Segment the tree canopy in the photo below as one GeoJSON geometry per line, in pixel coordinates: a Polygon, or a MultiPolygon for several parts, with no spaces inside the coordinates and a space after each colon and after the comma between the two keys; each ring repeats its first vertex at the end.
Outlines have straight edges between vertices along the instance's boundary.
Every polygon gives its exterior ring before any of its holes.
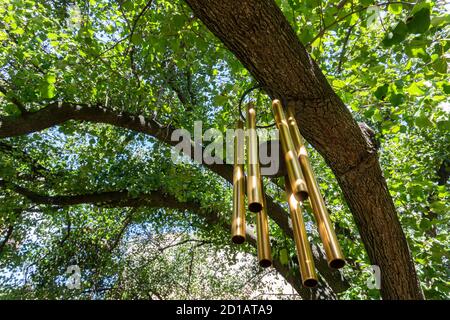
{"type": "MultiPolygon", "coordinates": [[[[225,133],[238,116],[237,106],[242,93],[257,82],[236,56],[203,23],[184,1],[144,0],[56,1],[0,0],[0,298],[173,298],[254,297],[251,292],[277,293],[270,281],[261,286],[260,279],[268,274],[280,275],[297,293],[280,297],[371,299],[381,298],[379,290],[367,287],[371,264],[352,214],[334,173],[320,154],[309,146],[312,162],[348,263],[342,271],[328,270],[311,214],[305,217],[320,278],[318,289],[302,289],[282,184],[278,178],[264,179],[268,202],[274,267],[265,271],[257,267],[255,241],[251,227],[244,246],[231,245],[229,232],[232,200],[230,164],[199,164],[188,158],[173,164],[171,133],[178,128],[193,132],[194,121],[202,121],[204,129],[213,128],[225,133]],[[80,288],[66,288],[67,268],[73,264],[81,268],[80,288]],[[241,271],[230,267],[243,259],[247,262],[241,271]]],[[[450,140],[450,83],[448,79],[450,9],[446,1],[405,1],[341,0],[318,1],[276,0],[280,9],[306,50],[318,64],[329,84],[372,140],[413,259],[424,295],[431,299],[448,299],[448,284],[450,140]]],[[[271,124],[270,99],[260,92],[252,96],[261,113],[261,124],[271,124]]],[[[254,224],[254,216],[247,214],[249,225],[254,224]]]]}

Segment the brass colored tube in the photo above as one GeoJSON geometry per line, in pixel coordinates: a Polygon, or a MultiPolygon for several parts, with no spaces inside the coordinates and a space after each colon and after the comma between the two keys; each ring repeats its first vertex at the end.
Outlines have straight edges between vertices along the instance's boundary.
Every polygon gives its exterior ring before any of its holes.
{"type": "Polygon", "coordinates": [[[279,131],[281,144],[287,171],[291,185],[291,188],[297,200],[302,201],[306,200],[308,197],[308,189],[302,172],[289,129],[288,124],[283,111],[282,106],[279,100],[273,100],[272,107],[277,127],[279,131]]]}
{"type": "Polygon", "coordinates": [[[272,265],[272,260],[270,243],[268,222],[267,207],[265,201],[265,197],[263,197],[263,207],[261,211],[257,213],[256,221],[257,243],[258,258],[260,266],[266,268],[272,265]]]}
{"type": "Polygon", "coordinates": [[[302,283],[306,287],[315,287],[318,282],[314,264],[313,257],[308,239],[304,222],[301,210],[299,203],[293,194],[290,185],[289,179],[286,175],[285,180],[285,186],[287,199],[293,228],[294,240],[295,242],[302,283]]]}
{"type": "Polygon", "coordinates": [[[260,212],[263,208],[263,199],[262,184],[258,148],[258,139],[256,131],[256,112],[253,104],[249,103],[247,107],[247,150],[248,154],[247,159],[247,168],[248,172],[247,179],[247,186],[248,208],[251,212],[260,212]]]}
{"type": "Polygon", "coordinates": [[[233,179],[233,208],[231,228],[232,239],[233,243],[240,244],[245,241],[246,233],[246,227],[245,216],[246,212],[245,203],[245,186],[244,163],[245,154],[244,141],[243,122],[239,119],[236,124],[236,134],[234,140],[234,156],[233,179]]]}
{"type": "Polygon", "coordinates": [[[309,197],[311,205],[318,227],[318,231],[323,243],[329,266],[335,269],[342,268],[345,264],[345,260],[338,241],[323,198],[320,192],[319,186],[316,179],[310,163],[308,155],[297,125],[292,108],[288,108],[287,114],[289,127],[295,147],[296,152],[300,162],[301,168],[305,177],[309,193],[309,197]]]}

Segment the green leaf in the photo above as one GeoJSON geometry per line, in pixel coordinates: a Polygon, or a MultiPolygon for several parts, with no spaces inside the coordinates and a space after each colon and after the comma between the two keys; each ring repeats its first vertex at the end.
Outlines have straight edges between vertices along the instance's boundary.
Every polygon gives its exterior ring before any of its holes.
{"type": "Polygon", "coordinates": [[[424,113],[419,113],[419,114],[415,119],[415,123],[417,127],[421,128],[432,127],[433,125],[433,124],[429,119],[424,113]]]}
{"type": "Polygon", "coordinates": [[[425,47],[416,48],[411,46],[409,46],[405,48],[405,53],[410,57],[417,58],[421,58],[424,62],[428,62],[431,59],[427,52],[425,47]]]}
{"type": "Polygon", "coordinates": [[[412,16],[413,15],[423,9],[427,9],[430,10],[431,8],[430,3],[426,2],[418,2],[413,8],[411,12],[412,16]]]}
{"type": "Polygon", "coordinates": [[[444,131],[450,131],[450,119],[446,116],[442,115],[436,119],[436,123],[437,127],[444,131]]]}
{"type": "Polygon", "coordinates": [[[450,14],[448,14],[446,15],[434,17],[431,20],[431,24],[433,27],[437,27],[442,25],[446,25],[450,23],[450,14]]]}
{"type": "Polygon", "coordinates": [[[402,9],[402,4],[398,3],[400,4],[389,4],[388,7],[388,11],[392,13],[397,15],[401,13],[402,9]]]}
{"type": "Polygon", "coordinates": [[[222,106],[228,102],[228,97],[222,95],[218,95],[214,97],[214,105],[218,106],[222,106]]]}
{"type": "Polygon", "coordinates": [[[424,91],[420,89],[420,88],[416,83],[412,83],[406,90],[410,95],[415,96],[422,96],[424,93],[424,91]]]}
{"type": "Polygon", "coordinates": [[[383,121],[383,117],[379,109],[376,109],[372,117],[372,121],[375,122],[381,122],[383,121]]]}
{"type": "Polygon", "coordinates": [[[408,46],[419,48],[424,48],[429,45],[430,45],[430,41],[421,37],[416,37],[418,38],[415,38],[410,41],[409,40],[408,46]]]}
{"type": "Polygon", "coordinates": [[[439,214],[444,214],[448,213],[448,209],[449,209],[448,205],[442,201],[433,201],[430,206],[432,210],[439,214]]]}
{"type": "Polygon", "coordinates": [[[401,37],[401,41],[406,37],[408,29],[406,25],[403,21],[400,21],[396,26],[393,31],[395,37],[400,39],[401,37]]]}
{"type": "Polygon", "coordinates": [[[405,39],[408,32],[408,29],[406,24],[402,21],[400,21],[396,26],[394,29],[387,33],[387,34],[383,40],[382,44],[387,47],[396,44],[400,43],[405,39]]]}
{"type": "Polygon", "coordinates": [[[4,110],[7,114],[11,116],[20,115],[20,112],[16,105],[10,104],[6,104],[3,108],[3,112],[4,110]]]}
{"type": "Polygon", "coordinates": [[[176,15],[173,17],[174,25],[174,26],[177,30],[182,28],[184,25],[186,21],[185,16],[183,15],[176,15]]]}
{"type": "Polygon", "coordinates": [[[58,39],[58,35],[54,33],[48,33],[47,36],[49,40],[56,40],[58,39]]]}
{"type": "Polygon", "coordinates": [[[142,43],[143,39],[142,40],[142,35],[140,33],[136,32],[134,33],[133,34],[131,38],[131,42],[136,45],[138,45],[142,43]]]}
{"type": "Polygon", "coordinates": [[[397,80],[394,82],[396,87],[399,88],[399,89],[404,87],[404,83],[403,80],[399,79],[400,80],[397,80]]]}
{"type": "Polygon", "coordinates": [[[288,0],[288,3],[291,8],[295,10],[295,8],[296,10],[298,6],[297,5],[293,0],[288,0]]]}
{"type": "Polygon", "coordinates": [[[447,73],[448,67],[446,59],[443,57],[439,57],[441,58],[436,59],[432,64],[433,69],[439,73],[443,74],[447,73]]]}
{"type": "Polygon", "coordinates": [[[400,125],[395,125],[390,128],[390,133],[394,134],[400,131],[401,128],[400,125]]]}
{"type": "Polygon", "coordinates": [[[4,32],[0,31],[0,41],[6,40],[8,39],[8,35],[4,32]]]}
{"type": "Polygon", "coordinates": [[[420,228],[425,231],[429,229],[432,226],[430,221],[427,219],[422,219],[420,223],[420,228]]]}
{"type": "Polygon", "coordinates": [[[124,8],[128,11],[129,11],[133,10],[134,4],[132,0],[127,0],[122,4],[124,8]]]}
{"type": "Polygon", "coordinates": [[[423,33],[427,31],[430,25],[430,9],[428,8],[423,8],[418,11],[412,16],[408,18],[406,24],[409,32],[412,33],[423,33]]]}
{"type": "Polygon", "coordinates": [[[384,84],[383,86],[379,86],[374,93],[377,99],[382,100],[384,100],[387,94],[389,86],[387,85],[389,84],[384,84]]]}
{"type": "Polygon", "coordinates": [[[55,87],[53,83],[43,83],[40,88],[40,91],[42,98],[46,99],[50,99],[54,97],[55,95],[55,87]]]}
{"type": "Polygon", "coordinates": [[[287,265],[289,262],[288,252],[286,248],[282,248],[284,249],[281,249],[279,255],[280,253],[280,261],[283,265],[287,265]]]}
{"type": "Polygon", "coordinates": [[[306,28],[305,28],[300,35],[300,39],[303,44],[306,44],[310,42],[314,37],[315,36],[311,33],[310,29],[306,28]]]}
{"type": "Polygon", "coordinates": [[[398,106],[404,102],[404,95],[402,94],[392,94],[389,99],[392,105],[397,106],[398,106]]]}
{"type": "Polygon", "coordinates": [[[450,94],[450,84],[443,84],[443,89],[444,93],[449,94],[450,94]]]}
{"type": "Polygon", "coordinates": [[[332,81],[332,86],[336,88],[337,89],[341,89],[345,87],[346,85],[347,84],[343,81],[339,79],[336,79],[332,81]]]}
{"type": "Polygon", "coordinates": [[[48,73],[45,77],[46,82],[49,84],[54,84],[56,82],[56,78],[55,74],[51,73],[48,73]]]}
{"type": "Polygon", "coordinates": [[[16,29],[11,32],[18,35],[22,35],[25,31],[21,28],[20,27],[16,29]]]}

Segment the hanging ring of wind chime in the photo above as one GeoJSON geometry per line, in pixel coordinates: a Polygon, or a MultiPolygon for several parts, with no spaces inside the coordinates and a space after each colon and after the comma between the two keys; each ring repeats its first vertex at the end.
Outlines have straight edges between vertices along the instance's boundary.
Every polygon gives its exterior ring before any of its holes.
{"type": "Polygon", "coordinates": [[[241,106],[245,96],[255,89],[262,89],[259,85],[246,90],[239,101],[239,118],[236,122],[236,130],[234,142],[233,199],[233,208],[231,230],[233,243],[240,244],[245,242],[246,228],[246,209],[256,214],[257,249],[259,264],[263,267],[268,267],[272,265],[272,261],[266,200],[262,181],[259,157],[257,128],[267,128],[276,125],[279,132],[282,156],[286,168],[285,181],[285,189],[293,231],[302,284],[306,287],[315,287],[318,281],[311,249],[302,213],[303,202],[309,200],[326,255],[329,267],[335,269],[341,268],[346,264],[316,179],[312,169],[306,149],[296,121],[292,106],[287,107],[278,99],[272,100],[272,111],[275,121],[274,123],[266,126],[256,126],[256,106],[251,102],[247,103],[246,117],[244,117],[241,106]],[[247,195],[247,208],[245,204],[245,195],[247,195]],[[243,167],[246,159],[246,173],[243,167]],[[243,119],[246,123],[245,130],[243,119]],[[246,153],[244,139],[246,143],[246,153]]]}

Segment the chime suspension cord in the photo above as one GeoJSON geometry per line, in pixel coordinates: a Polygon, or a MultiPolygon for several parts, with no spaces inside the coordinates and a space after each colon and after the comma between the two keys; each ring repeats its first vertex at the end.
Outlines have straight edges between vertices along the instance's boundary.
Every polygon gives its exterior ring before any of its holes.
{"type": "MultiPolygon", "coordinates": [[[[248,95],[253,91],[259,89],[264,89],[264,86],[260,85],[262,84],[258,84],[256,85],[251,87],[245,90],[241,97],[239,101],[238,107],[238,111],[241,118],[245,123],[246,119],[243,113],[242,108],[242,104],[247,95],[248,95]]],[[[260,126],[256,125],[256,128],[269,128],[274,126],[277,124],[274,122],[268,125],[260,126]]],[[[285,102],[285,99],[283,98],[282,97],[282,101],[285,102]]],[[[285,104],[284,104],[285,106],[287,105],[285,104]]]]}

